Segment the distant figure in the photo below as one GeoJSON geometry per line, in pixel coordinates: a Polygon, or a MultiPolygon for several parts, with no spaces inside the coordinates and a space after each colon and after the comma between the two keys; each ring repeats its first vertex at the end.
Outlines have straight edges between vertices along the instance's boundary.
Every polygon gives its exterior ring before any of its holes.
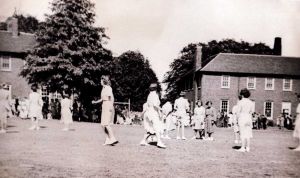
{"type": "Polygon", "coordinates": [[[28,118],[29,102],[27,98],[27,97],[24,98],[19,100],[19,104],[18,108],[19,112],[19,117],[22,119],[26,119],[28,118]]]}
{"type": "Polygon", "coordinates": [[[11,109],[10,105],[9,96],[8,85],[4,84],[1,84],[0,87],[0,124],[1,128],[0,133],[6,133],[7,125],[7,119],[10,115],[11,109]]]}
{"type": "Polygon", "coordinates": [[[65,93],[65,94],[62,95],[63,99],[61,101],[61,120],[64,124],[64,128],[61,130],[65,131],[69,131],[69,126],[73,121],[72,114],[71,110],[72,112],[72,102],[70,98],[69,100],[69,95],[65,93]]]}
{"type": "Polygon", "coordinates": [[[44,120],[45,119],[48,119],[49,107],[49,99],[46,97],[43,101],[42,111],[43,115],[44,120]]]}
{"type": "Polygon", "coordinates": [[[246,152],[244,151],[250,152],[250,140],[253,136],[252,131],[252,115],[254,111],[254,103],[249,99],[250,95],[250,94],[249,90],[245,88],[241,90],[240,94],[242,97],[242,98],[238,103],[237,108],[238,120],[240,135],[241,140],[242,144],[242,147],[238,150],[236,151],[242,152],[246,152]]]}
{"type": "Polygon", "coordinates": [[[240,142],[240,135],[238,121],[238,103],[241,99],[241,96],[237,97],[240,99],[237,102],[237,104],[233,106],[232,111],[233,118],[232,120],[233,128],[235,139],[234,143],[237,144],[240,142]]]}
{"type": "Polygon", "coordinates": [[[185,129],[185,123],[187,115],[187,111],[189,110],[189,104],[188,100],[184,98],[185,94],[185,92],[181,92],[179,98],[175,100],[174,107],[175,111],[176,109],[177,121],[177,139],[180,140],[178,139],[186,140],[184,129],[185,129]],[[181,138],[180,135],[180,127],[181,129],[181,138]]]}
{"type": "Polygon", "coordinates": [[[294,137],[298,139],[299,142],[298,145],[294,151],[300,151],[300,93],[298,96],[298,105],[296,111],[296,115],[295,128],[293,134],[294,137]]]}
{"type": "Polygon", "coordinates": [[[204,131],[204,125],[205,113],[205,109],[202,105],[202,103],[201,101],[197,101],[196,106],[194,110],[193,120],[192,125],[194,125],[194,137],[191,139],[203,139],[204,131]],[[199,137],[197,137],[197,134],[199,134],[199,137]]]}
{"type": "Polygon", "coordinates": [[[214,131],[213,125],[215,124],[217,115],[216,109],[213,107],[212,106],[212,102],[210,101],[209,100],[206,104],[207,107],[205,111],[206,116],[205,121],[205,132],[207,133],[208,137],[209,138],[205,137],[204,140],[214,141],[213,140],[215,139],[212,136],[212,135],[214,131]]]}
{"type": "Polygon", "coordinates": [[[94,104],[102,102],[101,124],[101,126],[102,126],[106,136],[105,143],[102,145],[114,145],[118,143],[118,142],[115,137],[112,129],[111,126],[110,126],[114,118],[114,112],[115,114],[114,105],[114,97],[112,89],[110,80],[108,76],[102,76],[101,79],[102,90],[101,93],[101,99],[96,101],[92,101],[93,105],[94,104]]]}
{"type": "Polygon", "coordinates": [[[42,119],[42,107],[43,103],[41,95],[37,92],[37,85],[33,84],[31,88],[32,90],[32,91],[29,95],[29,110],[28,117],[31,118],[32,124],[32,126],[28,129],[33,130],[39,130],[40,128],[38,122],[38,121],[42,119]]]}
{"type": "Polygon", "coordinates": [[[164,129],[162,137],[166,139],[170,139],[169,135],[168,134],[168,133],[171,128],[172,121],[171,119],[171,115],[170,115],[172,111],[173,110],[172,105],[168,100],[162,107],[164,127],[164,129]]]}
{"type": "Polygon", "coordinates": [[[260,119],[261,117],[262,127],[264,130],[267,129],[267,117],[265,115],[261,115],[260,119]]]}

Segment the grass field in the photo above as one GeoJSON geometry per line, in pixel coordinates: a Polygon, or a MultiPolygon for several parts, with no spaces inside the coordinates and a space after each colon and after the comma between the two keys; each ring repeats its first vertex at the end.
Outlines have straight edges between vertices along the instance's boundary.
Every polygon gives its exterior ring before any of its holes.
{"type": "MultiPolygon", "coordinates": [[[[160,149],[154,146],[139,147],[139,143],[143,135],[144,131],[141,126],[115,125],[113,127],[116,135],[120,142],[117,146],[102,146],[104,139],[104,135],[99,124],[91,123],[81,123],[75,122],[72,126],[72,130],[68,132],[61,131],[63,126],[57,120],[41,121],[42,130],[36,131],[29,131],[30,121],[26,120],[10,119],[9,123],[8,134],[0,134],[0,177],[114,177],[217,177],[300,177],[300,152],[296,152],[290,149],[296,146],[296,142],[292,137],[292,132],[285,130],[279,130],[275,128],[271,128],[267,130],[254,131],[254,136],[250,153],[244,153],[236,152],[234,148],[232,128],[216,128],[215,141],[187,140],[165,140],[168,149],[160,149]]],[[[191,128],[186,128],[186,137],[191,138],[193,134],[191,128]]],[[[170,135],[175,138],[175,131],[170,135]]]]}

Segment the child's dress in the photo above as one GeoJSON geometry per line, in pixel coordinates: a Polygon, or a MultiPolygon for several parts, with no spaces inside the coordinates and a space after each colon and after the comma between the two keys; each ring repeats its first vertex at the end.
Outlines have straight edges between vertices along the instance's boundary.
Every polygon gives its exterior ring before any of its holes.
{"type": "Polygon", "coordinates": [[[194,112],[194,130],[197,130],[204,129],[204,125],[205,113],[205,109],[202,105],[201,107],[195,107],[194,112]]]}
{"type": "Polygon", "coordinates": [[[216,117],[217,115],[216,110],[212,107],[208,108],[205,111],[206,116],[205,121],[205,131],[208,133],[212,133],[214,132],[213,125],[212,126],[213,121],[216,121],[216,117]]]}
{"type": "Polygon", "coordinates": [[[71,108],[72,105],[71,100],[67,98],[65,98],[61,100],[61,119],[64,124],[69,124],[73,122],[71,110],[72,106],[71,108]]]}
{"type": "Polygon", "coordinates": [[[295,128],[293,134],[293,136],[300,139],[300,102],[297,107],[296,112],[297,116],[296,114],[295,128]]]}
{"type": "Polygon", "coordinates": [[[40,94],[36,92],[33,92],[29,94],[29,102],[28,117],[30,118],[43,119],[42,112],[42,107],[43,103],[42,98],[40,94]]]}

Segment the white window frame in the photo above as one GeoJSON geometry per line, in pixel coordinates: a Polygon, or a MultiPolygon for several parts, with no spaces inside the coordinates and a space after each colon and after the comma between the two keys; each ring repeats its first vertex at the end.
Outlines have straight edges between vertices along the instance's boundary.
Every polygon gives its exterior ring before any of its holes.
{"type": "Polygon", "coordinates": [[[227,110],[225,114],[227,114],[228,116],[229,112],[230,108],[229,110],[230,106],[230,103],[228,99],[221,99],[220,104],[220,111],[222,111],[222,103],[223,101],[227,101],[227,110]]]}
{"type": "Polygon", "coordinates": [[[228,75],[222,75],[221,78],[221,88],[230,88],[230,76],[228,75]],[[223,84],[224,80],[224,77],[228,77],[228,86],[224,86],[223,84]]]}
{"type": "Polygon", "coordinates": [[[274,90],[275,86],[275,78],[265,78],[265,90],[274,90]],[[272,88],[267,88],[267,81],[268,79],[272,79],[272,88]]]}
{"type": "Polygon", "coordinates": [[[283,79],[283,91],[292,91],[293,84],[293,80],[291,79],[283,79]],[[287,89],[285,87],[286,80],[290,80],[290,87],[291,88],[287,89]]]}
{"type": "Polygon", "coordinates": [[[0,70],[3,71],[11,71],[12,66],[12,62],[10,61],[12,61],[10,56],[7,56],[9,61],[9,68],[3,68],[3,63],[4,59],[3,56],[0,56],[0,70]]]}
{"type": "Polygon", "coordinates": [[[256,89],[256,77],[247,77],[247,89],[256,89]],[[254,81],[254,85],[253,88],[250,88],[249,85],[250,78],[253,78],[254,79],[253,83],[254,81]]]}
{"type": "Polygon", "coordinates": [[[274,105],[274,102],[272,101],[265,101],[264,104],[264,111],[263,111],[265,116],[266,116],[268,120],[273,120],[274,105]],[[271,116],[269,117],[267,117],[266,112],[266,103],[269,102],[271,103],[271,116]]]}

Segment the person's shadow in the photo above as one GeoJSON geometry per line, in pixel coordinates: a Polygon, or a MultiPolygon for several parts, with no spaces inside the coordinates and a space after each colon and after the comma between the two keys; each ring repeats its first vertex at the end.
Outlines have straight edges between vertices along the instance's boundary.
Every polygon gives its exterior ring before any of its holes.
{"type": "Polygon", "coordinates": [[[296,149],[296,147],[287,147],[291,150],[292,150],[296,149]]]}
{"type": "Polygon", "coordinates": [[[236,150],[240,149],[242,147],[240,146],[233,146],[232,148],[236,150]]]}
{"type": "Polygon", "coordinates": [[[6,133],[19,133],[19,131],[6,131],[6,133]]]}

